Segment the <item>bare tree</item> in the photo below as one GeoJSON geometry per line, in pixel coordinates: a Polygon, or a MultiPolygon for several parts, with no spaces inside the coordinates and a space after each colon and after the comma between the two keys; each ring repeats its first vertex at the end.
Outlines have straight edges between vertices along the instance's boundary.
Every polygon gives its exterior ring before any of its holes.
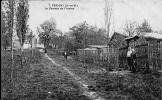
{"type": "Polygon", "coordinates": [[[111,28],[110,30],[110,27],[112,23],[111,24],[112,20],[112,2],[109,1],[111,0],[105,0],[105,26],[107,37],[108,39],[109,37],[111,28]]]}
{"type": "Polygon", "coordinates": [[[137,31],[141,33],[144,32],[153,32],[153,31],[149,22],[147,21],[149,20],[144,19],[144,21],[140,24],[142,25],[139,25],[136,29],[137,31]]]}
{"type": "Polygon", "coordinates": [[[135,21],[130,21],[125,24],[125,26],[124,31],[130,36],[139,35],[144,32],[152,32],[153,31],[149,23],[145,18],[144,21],[140,24],[139,24],[135,21]]]}
{"type": "Polygon", "coordinates": [[[137,30],[137,22],[133,21],[134,22],[129,21],[131,22],[127,22],[125,25],[124,31],[130,36],[136,35],[138,33],[137,30]]]}

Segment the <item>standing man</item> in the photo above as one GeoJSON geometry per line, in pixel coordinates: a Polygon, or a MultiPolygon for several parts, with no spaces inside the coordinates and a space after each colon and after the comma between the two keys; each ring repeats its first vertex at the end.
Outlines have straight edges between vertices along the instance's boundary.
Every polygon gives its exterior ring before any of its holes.
{"type": "Polygon", "coordinates": [[[132,48],[130,47],[128,47],[127,56],[127,61],[129,68],[130,71],[132,71],[133,64],[132,53],[132,48]]]}
{"type": "Polygon", "coordinates": [[[132,71],[135,72],[137,71],[137,66],[136,53],[135,49],[133,47],[132,52],[132,62],[133,60],[132,64],[133,63],[132,67],[132,71]]]}

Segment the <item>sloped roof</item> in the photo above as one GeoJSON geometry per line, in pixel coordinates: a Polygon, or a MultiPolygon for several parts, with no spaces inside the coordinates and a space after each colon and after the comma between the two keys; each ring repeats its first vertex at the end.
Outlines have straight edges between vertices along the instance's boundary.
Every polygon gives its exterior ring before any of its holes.
{"type": "Polygon", "coordinates": [[[124,37],[125,37],[129,36],[123,33],[122,35],[122,33],[114,32],[114,34],[112,36],[116,34],[116,35],[120,35],[124,37]]]}
{"type": "Polygon", "coordinates": [[[142,33],[142,36],[147,37],[158,39],[162,39],[162,34],[156,33],[142,33]]]}
{"type": "Polygon", "coordinates": [[[127,35],[118,33],[116,32],[114,32],[114,33],[110,40],[109,41],[109,46],[117,48],[121,47],[126,45],[126,41],[124,41],[126,37],[129,37],[127,35]]]}
{"type": "Polygon", "coordinates": [[[137,38],[141,37],[142,36],[146,38],[151,38],[155,39],[162,40],[162,34],[151,32],[153,33],[141,33],[140,35],[136,35],[132,37],[125,38],[126,40],[130,40],[134,38],[134,39],[137,38]]]}
{"type": "Polygon", "coordinates": [[[129,37],[127,35],[116,32],[114,32],[114,33],[111,37],[109,41],[111,41],[113,39],[115,35],[120,36],[122,36],[124,38],[129,37]]]}
{"type": "Polygon", "coordinates": [[[124,39],[126,40],[129,40],[141,37],[137,35],[133,36],[130,37],[124,39]]]}

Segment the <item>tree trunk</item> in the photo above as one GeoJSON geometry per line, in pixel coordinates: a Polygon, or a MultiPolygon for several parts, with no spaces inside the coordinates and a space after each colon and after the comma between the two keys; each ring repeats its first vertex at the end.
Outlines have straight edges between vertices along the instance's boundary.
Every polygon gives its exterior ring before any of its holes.
{"type": "Polygon", "coordinates": [[[21,51],[22,53],[23,51],[23,47],[22,45],[20,49],[21,51]]]}
{"type": "Polygon", "coordinates": [[[13,63],[13,33],[14,19],[14,1],[10,0],[9,0],[10,8],[9,9],[11,10],[10,15],[11,24],[10,28],[11,32],[11,55],[12,53],[11,58],[12,59],[11,66],[11,82],[13,85],[14,87],[14,83],[13,76],[14,69],[13,66],[14,68],[13,63]]]}
{"type": "Polygon", "coordinates": [[[23,67],[23,47],[22,45],[20,49],[21,51],[21,67],[23,67]]]}
{"type": "Polygon", "coordinates": [[[47,49],[46,42],[44,42],[44,51],[45,49],[44,53],[47,53],[47,49]]]}

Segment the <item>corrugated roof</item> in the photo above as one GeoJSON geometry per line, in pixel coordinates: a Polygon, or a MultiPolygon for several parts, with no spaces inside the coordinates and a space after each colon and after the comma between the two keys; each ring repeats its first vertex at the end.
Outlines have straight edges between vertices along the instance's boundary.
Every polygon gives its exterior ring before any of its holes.
{"type": "Polygon", "coordinates": [[[162,40],[162,34],[151,32],[153,33],[141,33],[141,35],[136,35],[132,37],[124,38],[127,40],[128,40],[138,37],[142,36],[147,38],[151,38],[158,39],[162,40]]]}
{"type": "Polygon", "coordinates": [[[156,33],[142,33],[142,36],[147,37],[149,37],[157,39],[162,39],[162,34],[156,33]]]}

